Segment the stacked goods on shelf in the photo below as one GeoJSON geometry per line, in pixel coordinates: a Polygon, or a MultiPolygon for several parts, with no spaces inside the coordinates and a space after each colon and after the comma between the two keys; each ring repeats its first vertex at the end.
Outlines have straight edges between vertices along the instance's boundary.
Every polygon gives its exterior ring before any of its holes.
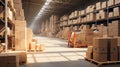
{"type": "Polygon", "coordinates": [[[89,55],[93,57],[94,58],[91,58],[88,56],[90,53],[89,54],[87,50],[86,58],[91,59],[95,60],[93,61],[101,62],[114,61],[119,61],[118,57],[119,59],[118,55],[119,57],[118,53],[119,55],[120,53],[118,50],[118,46],[117,42],[118,44],[117,38],[108,37],[106,38],[94,38],[93,41],[93,54],[91,53],[93,55],[89,55]]]}
{"type": "Polygon", "coordinates": [[[22,50],[24,51],[25,49],[25,52],[27,47],[26,42],[26,21],[16,20],[14,21],[15,25],[15,50],[19,50],[17,51],[22,50]]]}
{"type": "Polygon", "coordinates": [[[33,34],[32,29],[28,28],[27,29],[27,50],[31,49],[30,48],[30,43],[32,42],[33,34]]]}
{"type": "Polygon", "coordinates": [[[19,67],[19,59],[18,55],[14,54],[9,54],[3,53],[1,54],[0,55],[0,66],[3,67],[19,67]]]}

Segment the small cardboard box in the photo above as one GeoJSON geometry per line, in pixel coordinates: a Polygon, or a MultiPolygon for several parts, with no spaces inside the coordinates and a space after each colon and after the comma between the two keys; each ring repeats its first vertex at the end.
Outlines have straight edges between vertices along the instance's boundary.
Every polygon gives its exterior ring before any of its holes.
{"type": "Polygon", "coordinates": [[[102,4],[103,3],[100,2],[96,3],[96,10],[97,10],[101,9],[102,5],[102,4]]]}
{"type": "Polygon", "coordinates": [[[115,4],[120,4],[120,0],[115,0],[115,4]]]}
{"type": "Polygon", "coordinates": [[[120,8],[119,7],[115,7],[117,8],[114,8],[113,12],[114,10],[114,16],[117,17],[115,16],[120,16],[120,8]]]}
{"type": "Polygon", "coordinates": [[[113,17],[113,12],[109,12],[109,18],[113,17]]]}
{"type": "Polygon", "coordinates": [[[114,0],[108,0],[108,6],[112,6],[116,3],[115,2],[114,0]]]}
{"type": "Polygon", "coordinates": [[[106,8],[107,6],[107,2],[105,1],[103,2],[102,3],[102,8],[106,8]]]}

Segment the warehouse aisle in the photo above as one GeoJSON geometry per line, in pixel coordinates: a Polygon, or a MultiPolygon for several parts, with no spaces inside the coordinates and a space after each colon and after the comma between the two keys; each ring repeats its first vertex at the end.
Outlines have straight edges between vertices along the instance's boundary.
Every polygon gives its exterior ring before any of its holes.
{"type": "MultiPolygon", "coordinates": [[[[25,65],[19,66],[22,67],[97,67],[97,66],[88,62],[84,60],[85,53],[87,49],[83,48],[68,48],[67,45],[67,41],[62,40],[53,38],[39,37],[34,37],[40,40],[39,41],[38,43],[43,44],[45,44],[45,48],[46,47],[44,52],[38,53],[28,53],[28,63],[25,65]]],[[[120,65],[117,65],[113,67],[117,67],[120,65]]],[[[106,66],[109,67],[111,66],[106,66]]]]}

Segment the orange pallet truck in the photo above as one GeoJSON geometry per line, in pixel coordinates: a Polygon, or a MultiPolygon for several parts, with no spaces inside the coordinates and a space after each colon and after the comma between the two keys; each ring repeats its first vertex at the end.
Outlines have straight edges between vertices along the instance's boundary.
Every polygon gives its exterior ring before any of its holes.
{"type": "Polygon", "coordinates": [[[79,46],[77,40],[77,34],[74,32],[72,32],[72,35],[69,31],[68,33],[68,47],[78,48],[79,46]]]}

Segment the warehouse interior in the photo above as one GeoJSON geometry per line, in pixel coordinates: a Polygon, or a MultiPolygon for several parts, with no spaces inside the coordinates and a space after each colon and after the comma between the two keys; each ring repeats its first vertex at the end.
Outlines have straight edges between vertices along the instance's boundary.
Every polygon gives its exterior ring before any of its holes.
{"type": "Polygon", "coordinates": [[[120,67],[120,0],[67,0],[0,0],[0,67],[120,67]]]}

